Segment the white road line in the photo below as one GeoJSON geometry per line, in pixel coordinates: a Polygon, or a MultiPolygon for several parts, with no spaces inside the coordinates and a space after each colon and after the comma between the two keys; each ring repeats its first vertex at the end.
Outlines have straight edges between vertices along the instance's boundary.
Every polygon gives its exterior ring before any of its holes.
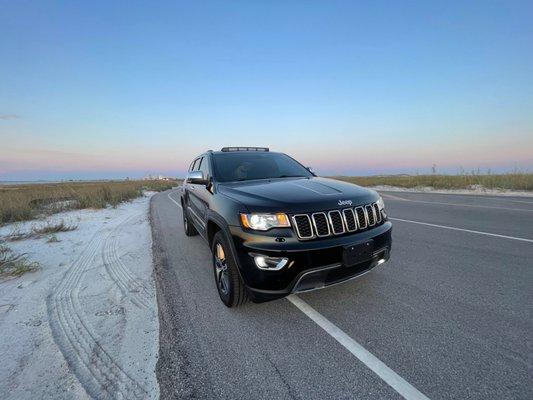
{"type": "Polygon", "coordinates": [[[522,203],[533,204],[533,201],[529,201],[515,200],[518,198],[525,200],[529,199],[533,200],[533,196],[529,195],[520,196],[515,194],[507,194],[503,193],[499,195],[491,195],[480,193],[453,193],[437,191],[419,191],[397,190],[389,191],[391,190],[383,190],[375,189],[380,193],[394,193],[405,194],[440,195],[452,197],[454,196],[471,197],[476,197],[482,199],[486,199],[503,200],[522,203]]]}
{"type": "Polygon", "coordinates": [[[295,306],[324,330],[377,375],[403,397],[408,400],[430,400],[426,396],[410,384],[357,342],[313,308],[298,296],[294,295],[290,295],[287,299],[295,306]]]}
{"type": "Polygon", "coordinates": [[[173,202],[181,209],[182,209],[182,208],[181,204],[180,204],[176,201],[170,196],[170,193],[167,194],[167,195],[169,199],[173,202]]]}
{"type": "Polygon", "coordinates": [[[385,198],[394,199],[392,200],[408,201],[408,199],[407,199],[393,195],[389,194],[381,193],[381,196],[385,198]]]}
{"type": "Polygon", "coordinates": [[[518,203],[529,204],[533,204],[533,202],[527,201],[517,200],[513,200],[505,199],[508,201],[518,203]]]}
{"type": "Polygon", "coordinates": [[[472,230],[440,225],[422,222],[389,217],[390,220],[405,222],[422,225],[441,228],[446,229],[471,233],[502,238],[533,243],[533,239],[522,238],[520,237],[515,237],[503,235],[491,233],[472,230]]]}
{"type": "Polygon", "coordinates": [[[490,209],[499,209],[509,211],[533,212],[533,210],[529,209],[520,209],[503,207],[493,206],[478,205],[466,204],[462,204],[442,202],[438,202],[418,200],[411,199],[407,198],[403,198],[387,194],[382,194],[383,197],[388,198],[394,200],[404,201],[418,203],[441,205],[461,207],[483,208],[490,209]]]}

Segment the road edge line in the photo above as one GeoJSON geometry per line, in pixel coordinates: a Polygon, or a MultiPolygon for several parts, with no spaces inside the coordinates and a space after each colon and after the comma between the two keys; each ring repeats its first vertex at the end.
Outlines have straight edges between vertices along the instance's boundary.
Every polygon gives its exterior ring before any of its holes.
{"type": "Polygon", "coordinates": [[[181,209],[182,209],[182,208],[181,204],[180,204],[170,196],[171,195],[169,194],[174,192],[169,192],[168,194],[167,192],[167,197],[173,202],[181,209]]]}
{"type": "Polygon", "coordinates": [[[529,209],[520,209],[510,208],[495,206],[479,205],[469,204],[462,204],[442,202],[432,201],[419,200],[406,198],[402,198],[397,196],[390,195],[385,193],[381,193],[382,197],[388,198],[392,200],[403,201],[426,204],[439,205],[451,206],[460,207],[481,208],[488,209],[496,209],[508,211],[529,212],[533,212],[533,210],[529,209]]]}
{"type": "Polygon", "coordinates": [[[291,295],[286,298],[301,311],[321,328],[325,331],[386,383],[404,398],[408,400],[429,400],[429,398],[422,393],[362,346],[303,300],[296,295],[291,295]]]}
{"type": "Polygon", "coordinates": [[[533,243],[533,239],[529,239],[525,238],[509,236],[497,234],[486,232],[472,230],[461,228],[447,226],[429,223],[417,221],[403,219],[399,218],[389,217],[388,219],[395,221],[405,222],[422,225],[441,228],[446,229],[471,233],[502,238],[533,243]]]}

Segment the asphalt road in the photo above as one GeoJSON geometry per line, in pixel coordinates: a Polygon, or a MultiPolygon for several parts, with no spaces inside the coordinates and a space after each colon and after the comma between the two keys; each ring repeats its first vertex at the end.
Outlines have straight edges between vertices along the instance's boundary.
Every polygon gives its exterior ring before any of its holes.
{"type": "Polygon", "coordinates": [[[330,288],[299,295],[295,298],[228,309],[219,301],[214,282],[209,248],[200,237],[187,238],[183,233],[181,209],[171,198],[179,202],[179,192],[163,192],[153,197],[151,206],[160,324],[160,355],[157,372],[162,398],[331,399],[386,399],[411,398],[452,399],[531,399],[533,395],[532,372],[533,290],[533,198],[513,198],[382,192],[388,212],[393,221],[393,253],[389,262],[356,280],[330,288]],[[307,315],[292,303],[307,306],[307,315]]]}

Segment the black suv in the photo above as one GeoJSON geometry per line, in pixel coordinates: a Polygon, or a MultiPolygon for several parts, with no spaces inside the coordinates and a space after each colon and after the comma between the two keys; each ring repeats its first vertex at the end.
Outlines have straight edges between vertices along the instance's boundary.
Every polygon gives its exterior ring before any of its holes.
{"type": "Polygon", "coordinates": [[[181,197],[184,230],[189,237],[200,233],[212,249],[215,280],[221,300],[229,307],[240,305],[249,298],[255,302],[273,300],[290,294],[329,286],[359,276],[390,258],[392,224],[387,220],[383,200],[376,192],[353,184],[319,177],[290,157],[282,153],[271,152],[266,148],[244,147],[228,147],[218,151],[209,151],[196,158],[191,164],[181,197]]]}

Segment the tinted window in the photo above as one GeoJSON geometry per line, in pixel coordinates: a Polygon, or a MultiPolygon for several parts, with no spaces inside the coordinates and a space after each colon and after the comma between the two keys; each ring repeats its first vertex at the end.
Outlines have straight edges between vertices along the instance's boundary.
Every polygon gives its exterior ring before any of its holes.
{"type": "Polygon", "coordinates": [[[308,177],[313,175],[309,171],[296,161],[284,154],[279,153],[261,152],[229,152],[225,153],[217,153],[213,155],[216,179],[221,182],[245,180],[293,177],[308,177]]]}
{"type": "Polygon", "coordinates": [[[203,157],[200,164],[199,169],[199,170],[203,172],[203,174],[204,178],[208,178],[210,174],[209,173],[208,159],[207,157],[203,157]]]}
{"type": "Polygon", "coordinates": [[[191,170],[192,171],[196,171],[198,168],[200,159],[196,159],[193,163],[191,170]]]}

